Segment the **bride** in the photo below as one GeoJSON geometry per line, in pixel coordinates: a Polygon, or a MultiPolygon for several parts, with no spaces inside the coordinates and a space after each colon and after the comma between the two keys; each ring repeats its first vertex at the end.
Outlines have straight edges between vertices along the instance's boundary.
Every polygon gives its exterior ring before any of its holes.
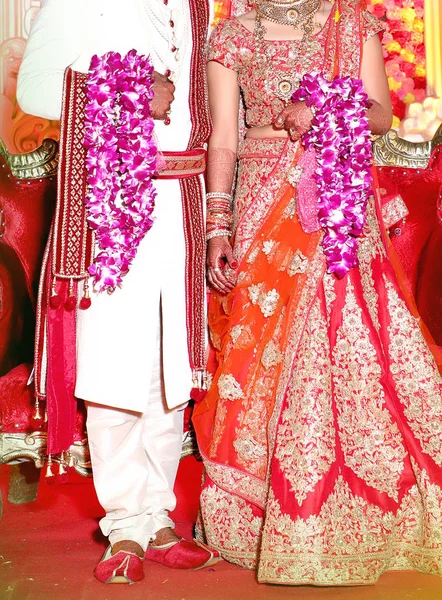
{"type": "Polygon", "coordinates": [[[391,108],[379,36],[383,26],[354,0],[256,0],[256,9],[216,25],[208,49],[209,101],[214,125],[209,147],[207,208],[208,278],[213,290],[208,311],[212,348],[209,365],[213,376],[211,388],[197,409],[194,422],[206,471],[201,498],[200,535],[229,561],[257,571],[258,581],[285,584],[353,585],[374,583],[386,569],[411,569],[440,574],[442,563],[442,389],[434,349],[395,269],[388,242],[379,219],[379,196],[371,161],[370,134],[386,133],[391,123],[391,108]],[[241,96],[245,107],[245,136],[238,141],[238,106],[241,96]],[[236,177],[233,211],[231,191],[236,177]]]}

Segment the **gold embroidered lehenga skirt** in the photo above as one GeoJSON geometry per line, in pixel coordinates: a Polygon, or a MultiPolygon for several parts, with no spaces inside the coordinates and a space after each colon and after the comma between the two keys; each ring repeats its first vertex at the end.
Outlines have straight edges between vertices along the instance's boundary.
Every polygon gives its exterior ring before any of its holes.
{"type": "Polygon", "coordinates": [[[417,315],[412,313],[388,256],[389,250],[379,224],[374,197],[370,202],[366,226],[359,244],[359,265],[340,280],[327,273],[321,245],[321,232],[305,234],[296,214],[297,163],[302,152],[300,144],[274,140],[245,140],[242,147],[236,197],[234,250],[238,260],[237,285],[227,296],[213,295],[210,302],[209,321],[213,350],[211,354],[212,385],[204,401],[197,408],[194,421],[205,466],[205,478],[201,498],[200,535],[227,560],[257,571],[259,581],[286,584],[342,585],[374,583],[385,570],[415,569],[430,573],[440,573],[442,566],[442,383],[433,354],[425,340],[417,315]]]}

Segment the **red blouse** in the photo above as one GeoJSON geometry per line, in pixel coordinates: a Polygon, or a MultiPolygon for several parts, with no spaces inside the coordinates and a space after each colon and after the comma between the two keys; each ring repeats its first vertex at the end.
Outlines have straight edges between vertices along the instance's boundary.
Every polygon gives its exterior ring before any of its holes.
{"type": "Polygon", "coordinates": [[[222,21],[214,28],[208,45],[207,60],[218,62],[227,68],[236,71],[246,110],[245,116],[247,127],[261,126],[272,123],[286,103],[276,94],[279,85],[291,86],[290,95],[297,88],[297,82],[305,72],[321,71],[329,78],[338,73],[342,76],[347,75],[359,77],[362,42],[384,30],[380,21],[366,11],[359,13],[352,10],[336,19],[334,9],[320,32],[313,37],[307,48],[300,40],[291,40],[265,41],[264,45],[266,58],[264,62],[257,59],[255,36],[235,18],[222,21]]]}

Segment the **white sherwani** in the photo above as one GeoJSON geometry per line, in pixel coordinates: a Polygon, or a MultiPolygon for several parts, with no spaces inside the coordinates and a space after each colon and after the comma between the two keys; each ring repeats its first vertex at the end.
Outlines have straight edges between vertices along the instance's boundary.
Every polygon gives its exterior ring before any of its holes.
{"type": "MultiPolygon", "coordinates": [[[[163,180],[156,183],[158,193],[155,212],[155,224],[142,243],[129,274],[125,278],[123,288],[110,296],[103,294],[93,297],[91,309],[78,313],[78,364],[76,396],[92,402],[135,411],[145,411],[150,386],[160,293],[162,300],[163,324],[163,369],[167,405],[171,408],[186,402],[191,388],[191,372],[188,359],[185,308],[184,266],[185,254],[180,189],[178,181],[163,180]]],[[[18,86],[18,100],[24,111],[52,119],[60,118],[63,74],[67,66],[72,65],[75,70],[87,72],[92,55],[114,50],[124,53],[135,47],[140,53],[150,54],[150,46],[161,43],[155,28],[150,26],[141,0],[54,0],[44,0],[35,21],[20,72],[18,86]]],[[[186,150],[191,128],[189,94],[191,43],[189,38],[181,55],[182,64],[171,114],[171,123],[168,127],[161,121],[156,121],[155,130],[161,150],[186,150]]],[[[163,65],[154,65],[159,72],[163,65]]]]}
{"type": "MultiPolygon", "coordinates": [[[[93,294],[91,308],[78,313],[76,395],[91,404],[88,408],[88,432],[98,496],[107,513],[102,522],[102,530],[114,542],[120,539],[134,539],[145,546],[159,528],[171,524],[166,512],[175,506],[172,491],[181,446],[182,412],[166,410],[186,404],[192,384],[187,345],[185,291],[185,247],[180,188],[177,180],[156,181],[157,194],[154,225],[141,243],[129,274],[124,278],[123,287],[112,294],[93,294]],[[161,447],[151,449],[146,464],[146,437],[162,438],[161,447]],[[102,405],[122,410],[102,409],[102,405]],[[118,495],[110,488],[119,487],[118,495]]],[[[151,54],[156,71],[164,72],[164,66],[156,57],[161,51],[167,55],[164,33],[170,22],[152,22],[145,10],[144,2],[163,4],[163,0],[45,0],[34,22],[19,75],[17,97],[23,111],[52,119],[60,119],[63,75],[66,68],[87,72],[92,55],[112,50],[124,53],[134,48],[140,53],[151,54]]],[[[168,127],[161,121],[155,121],[155,132],[162,150],[186,151],[191,129],[189,102],[190,67],[192,46],[189,5],[181,0],[169,0],[169,7],[182,32],[189,32],[182,40],[180,51],[180,70],[168,127]]]]}

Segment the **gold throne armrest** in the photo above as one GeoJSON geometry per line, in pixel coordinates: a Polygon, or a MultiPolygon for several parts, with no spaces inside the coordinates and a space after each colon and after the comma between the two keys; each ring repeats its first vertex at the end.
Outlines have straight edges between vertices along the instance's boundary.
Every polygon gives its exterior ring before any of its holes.
{"type": "Polygon", "coordinates": [[[373,151],[375,164],[379,166],[387,166],[420,169],[425,169],[428,165],[431,154],[436,147],[442,143],[442,124],[431,141],[423,142],[413,142],[402,139],[395,130],[391,130],[382,136],[376,139],[373,145],[373,151]]]}
{"type": "Polygon", "coordinates": [[[2,156],[9,168],[13,176],[18,179],[38,179],[55,176],[57,172],[58,158],[58,144],[55,140],[47,138],[43,141],[41,146],[36,149],[24,154],[14,154],[9,152],[4,143],[0,138],[0,156],[2,156]]]}

